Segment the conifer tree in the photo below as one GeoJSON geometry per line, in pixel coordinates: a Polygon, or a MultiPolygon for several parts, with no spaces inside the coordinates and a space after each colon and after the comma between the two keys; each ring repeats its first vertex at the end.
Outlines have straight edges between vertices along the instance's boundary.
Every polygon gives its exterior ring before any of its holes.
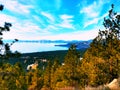
{"type": "MultiPolygon", "coordinates": [[[[12,24],[8,22],[6,22],[5,21],[4,26],[0,26],[0,60],[7,59],[10,57],[14,57],[12,56],[19,54],[17,51],[15,54],[12,54],[10,49],[11,45],[13,45],[16,41],[17,43],[18,39],[14,39],[13,42],[9,44],[4,42],[3,39],[3,32],[9,32],[10,31],[10,27],[12,27],[12,24]]],[[[5,6],[1,4],[0,7],[0,11],[3,11],[4,7],[5,6]]],[[[1,16],[0,18],[2,18],[1,16]]]]}
{"type": "Polygon", "coordinates": [[[79,61],[80,57],[80,53],[77,51],[76,46],[77,45],[71,45],[71,46],[68,51],[67,55],[65,56],[64,65],[65,63],[64,67],[67,69],[65,69],[66,71],[65,72],[66,78],[70,84],[70,85],[74,86],[77,80],[76,81],[77,75],[76,77],[77,70],[76,72],[77,68],[77,65],[79,61]]]}
{"type": "Polygon", "coordinates": [[[44,87],[49,88],[51,90],[51,71],[52,67],[51,69],[52,65],[51,61],[48,61],[48,63],[46,69],[44,73],[44,87]]]}
{"type": "Polygon", "coordinates": [[[109,82],[115,78],[119,78],[118,77],[120,74],[119,75],[120,65],[120,14],[115,12],[114,9],[114,5],[112,3],[111,7],[111,10],[109,10],[109,13],[107,18],[104,18],[104,20],[103,24],[105,28],[105,30],[99,30],[98,35],[93,41],[90,46],[90,47],[87,51],[84,56],[84,62],[88,63],[89,62],[90,64],[92,61],[97,71],[95,72],[98,73],[96,79],[97,77],[98,82],[95,83],[98,84],[103,84],[107,82],[109,82]],[[104,78],[101,78],[102,77],[104,78]],[[100,82],[102,83],[99,83],[100,82]]]}

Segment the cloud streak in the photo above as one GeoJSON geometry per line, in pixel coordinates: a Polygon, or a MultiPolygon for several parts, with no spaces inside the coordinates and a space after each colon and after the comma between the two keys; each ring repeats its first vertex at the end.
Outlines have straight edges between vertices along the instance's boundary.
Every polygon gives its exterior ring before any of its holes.
{"type": "Polygon", "coordinates": [[[69,33],[59,34],[55,35],[43,36],[38,38],[43,39],[48,39],[49,38],[51,40],[88,40],[92,39],[96,37],[98,33],[98,30],[92,30],[86,31],[80,30],[80,31],[69,33]]]}
{"type": "Polygon", "coordinates": [[[97,6],[98,5],[96,1],[94,1],[94,3],[86,7],[84,7],[81,11],[80,9],[80,13],[86,14],[84,15],[88,18],[93,18],[98,16],[99,14],[99,12],[97,6]]]}
{"type": "Polygon", "coordinates": [[[107,13],[103,15],[103,16],[92,19],[94,20],[88,21],[86,24],[85,22],[84,28],[85,28],[90,25],[95,24],[96,24],[101,20],[109,14],[107,13]]]}
{"type": "Polygon", "coordinates": [[[0,2],[6,6],[5,8],[10,11],[13,12],[20,14],[29,14],[30,13],[30,9],[34,7],[31,5],[24,5],[19,2],[19,0],[9,0],[5,1],[7,0],[3,0],[0,2]]]}
{"type": "Polygon", "coordinates": [[[70,2],[67,2],[63,0],[51,0],[53,1],[47,0],[35,0],[37,1],[31,0],[26,0],[28,1],[22,0],[0,0],[0,3],[4,5],[5,5],[5,9],[3,11],[0,15],[1,19],[0,17],[0,25],[4,25],[4,22],[8,22],[12,23],[11,31],[7,33],[5,33],[4,38],[7,39],[12,39],[16,38],[21,39],[38,39],[36,40],[43,39],[57,39],[78,40],[82,40],[93,39],[96,35],[99,28],[95,28],[93,27],[97,27],[102,24],[101,23],[102,19],[107,15],[105,11],[103,13],[104,8],[106,11],[109,7],[103,8],[104,5],[111,1],[105,1],[101,0],[95,1],[80,1],[74,2],[71,0],[68,1],[70,2]]]}
{"type": "Polygon", "coordinates": [[[109,3],[102,0],[98,1],[95,1],[91,4],[86,7],[87,6],[83,7],[80,11],[80,13],[85,15],[84,22],[84,28],[88,27],[89,26],[94,24],[98,24],[99,20],[101,20],[101,17],[102,17],[103,20],[103,16],[105,15],[101,16],[100,17],[101,12],[102,8],[105,3],[109,3]]]}
{"type": "Polygon", "coordinates": [[[60,16],[61,20],[61,24],[60,22],[59,26],[65,28],[69,28],[74,29],[74,27],[72,23],[73,23],[73,16],[67,15],[65,14],[60,16]]]}
{"type": "Polygon", "coordinates": [[[1,17],[0,20],[0,25],[3,26],[4,24],[4,22],[15,23],[17,20],[17,18],[4,14],[1,13],[0,16],[1,17]]]}
{"type": "Polygon", "coordinates": [[[42,15],[46,17],[52,22],[56,21],[55,20],[53,16],[49,13],[45,12],[41,12],[42,15]]]}

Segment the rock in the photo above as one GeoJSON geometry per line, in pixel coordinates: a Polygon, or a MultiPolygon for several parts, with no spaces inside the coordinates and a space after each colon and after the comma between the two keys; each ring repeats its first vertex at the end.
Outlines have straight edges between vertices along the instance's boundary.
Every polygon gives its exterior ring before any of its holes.
{"type": "Polygon", "coordinates": [[[119,84],[118,79],[112,79],[114,80],[107,85],[105,85],[111,89],[116,90],[118,90],[119,86],[119,84]]]}

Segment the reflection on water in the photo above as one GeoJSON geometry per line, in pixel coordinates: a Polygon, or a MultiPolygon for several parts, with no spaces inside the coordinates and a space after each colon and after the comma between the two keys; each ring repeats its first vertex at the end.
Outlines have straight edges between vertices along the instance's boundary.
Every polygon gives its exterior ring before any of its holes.
{"type": "MultiPolygon", "coordinates": [[[[11,48],[12,51],[15,52],[13,51],[18,51],[22,53],[26,53],[35,52],[50,51],[61,50],[65,50],[69,49],[65,47],[53,46],[55,45],[59,45],[63,43],[24,43],[26,42],[20,43],[19,42],[14,44],[13,44],[11,48]]],[[[65,43],[64,42],[64,44],[65,44],[65,43]]]]}

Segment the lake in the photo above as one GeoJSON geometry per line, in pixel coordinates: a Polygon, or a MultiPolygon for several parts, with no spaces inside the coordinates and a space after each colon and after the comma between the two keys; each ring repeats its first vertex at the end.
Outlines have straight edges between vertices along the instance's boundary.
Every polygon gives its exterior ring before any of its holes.
{"type": "Polygon", "coordinates": [[[18,51],[22,53],[28,53],[37,52],[50,51],[61,50],[65,50],[69,49],[66,47],[54,46],[57,45],[66,44],[64,43],[37,43],[33,42],[35,43],[29,42],[16,42],[18,43],[14,43],[11,47],[11,49],[14,53],[14,51],[18,51]]]}

